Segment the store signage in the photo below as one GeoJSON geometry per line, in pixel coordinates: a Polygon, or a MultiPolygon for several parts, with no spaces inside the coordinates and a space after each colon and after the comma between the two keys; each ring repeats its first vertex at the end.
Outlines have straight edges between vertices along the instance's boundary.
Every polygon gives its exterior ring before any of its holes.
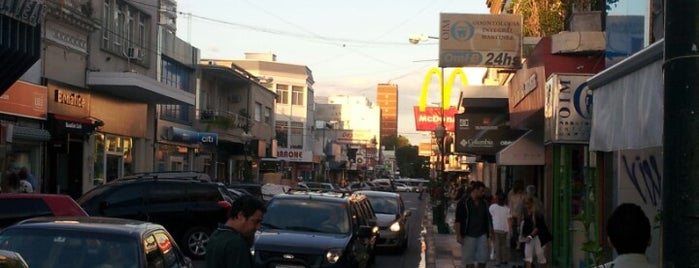
{"type": "Polygon", "coordinates": [[[433,76],[437,76],[440,88],[441,97],[441,104],[443,109],[448,110],[450,106],[451,93],[454,82],[458,75],[461,79],[462,85],[467,85],[468,81],[467,77],[464,72],[461,68],[454,69],[449,76],[445,84],[444,85],[442,69],[441,71],[440,68],[432,67],[427,73],[424,79],[419,100],[419,111],[424,111],[426,107],[427,101],[427,95],[429,87],[431,81],[433,76]],[[443,85],[443,89],[440,87],[443,85]]]}
{"type": "Polygon", "coordinates": [[[312,162],[312,152],[308,151],[304,151],[299,149],[288,149],[278,148],[278,152],[277,159],[283,160],[289,162],[312,162]]]}
{"type": "Polygon", "coordinates": [[[338,130],[335,132],[336,136],[336,142],[342,144],[362,143],[366,143],[372,140],[375,136],[370,131],[352,130],[338,130]]]}
{"type": "Polygon", "coordinates": [[[65,90],[59,89],[54,89],[54,101],[60,104],[63,104],[81,108],[85,107],[87,103],[86,97],[81,96],[81,94],[65,90]]]}
{"type": "Polygon", "coordinates": [[[4,0],[0,2],[0,13],[14,18],[22,22],[35,26],[39,23],[43,16],[44,10],[44,0],[4,0]]]}
{"type": "Polygon", "coordinates": [[[0,113],[5,113],[19,115],[26,117],[38,119],[46,119],[48,106],[47,103],[47,88],[43,86],[33,84],[21,81],[15,81],[4,93],[0,94],[0,113]]]}
{"type": "Polygon", "coordinates": [[[414,106],[415,127],[417,131],[433,131],[437,126],[441,125],[443,118],[445,127],[449,131],[454,131],[454,116],[457,110],[456,107],[452,106],[448,110],[444,110],[440,107],[427,107],[421,112],[418,106],[414,106]],[[442,113],[444,116],[442,119],[442,113]]]}
{"type": "Polygon", "coordinates": [[[175,127],[167,127],[165,138],[168,140],[177,142],[190,143],[215,144],[217,144],[218,140],[218,133],[198,132],[175,127]]]}
{"type": "Polygon", "coordinates": [[[544,117],[545,121],[545,131],[544,140],[556,143],[588,143],[590,138],[591,128],[592,96],[592,92],[587,85],[587,79],[592,76],[589,74],[553,74],[547,81],[545,85],[546,92],[545,97],[544,117]]]}
{"type": "Polygon", "coordinates": [[[521,68],[522,26],[522,15],[503,14],[495,15],[441,13],[439,27],[439,67],[484,67],[517,69],[521,68]]]}

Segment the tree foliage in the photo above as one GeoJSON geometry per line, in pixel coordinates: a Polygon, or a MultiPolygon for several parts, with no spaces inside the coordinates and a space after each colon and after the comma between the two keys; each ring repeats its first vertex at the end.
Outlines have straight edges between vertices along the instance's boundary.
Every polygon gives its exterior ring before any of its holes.
{"type": "Polygon", "coordinates": [[[405,147],[406,146],[410,146],[409,138],[408,140],[405,136],[398,135],[390,135],[392,136],[385,137],[381,139],[381,145],[387,150],[397,150],[397,148],[405,147]]]}
{"type": "Polygon", "coordinates": [[[397,165],[400,171],[400,175],[403,177],[420,178],[425,178],[429,177],[429,157],[418,156],[418,146],[412,146],[408,144],[408,146],[402,146],[397,148],[395,152],[397,165]]]}

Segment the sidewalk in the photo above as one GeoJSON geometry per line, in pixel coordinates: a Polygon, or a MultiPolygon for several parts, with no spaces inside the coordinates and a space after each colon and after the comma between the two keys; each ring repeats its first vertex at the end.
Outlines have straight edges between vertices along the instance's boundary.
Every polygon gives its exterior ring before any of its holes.
{"type": "MultiPolygon", "coordinates": [[[[437,226],[432,224],[432,209],[431,202],[427,196],[425,207],[425,216],[423,220],[423,225],[426,230],[425,240],[426,246],[426,268],[444,268],[461,267],[461,245],[457,243],[453,228],[455,207],[453,204],[448,207],[446,218],[450,230],[450,234],[442,234],[438,233],[437,226]]],[[[511,267],[514,265],[523,265],[523,261],[512,262],[507,265],[496,266],[494,261],[489,261],[485,267],[511,267]]]]}

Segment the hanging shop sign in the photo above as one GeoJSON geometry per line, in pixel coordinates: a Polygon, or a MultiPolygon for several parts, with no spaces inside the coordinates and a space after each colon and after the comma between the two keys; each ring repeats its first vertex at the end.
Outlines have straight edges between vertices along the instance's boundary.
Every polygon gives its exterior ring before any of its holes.
{"type": "Polygon", "coordinates": [[[544,138],[545,142],[561,143],[588,143],[590,138],[591,128],[592,96],[592,92],[587,85],[587,79],[592,76],[589,74],[552,74],[547,81],[545,85],[545,104],[544,111],[545,129],[544,138]]]}
{"type": "Polygon", "coordinates": [[[441,125],[443,119],[444,120],[444,124],[447,131],[454,131],[454,116],[457,110],[455,106],[453,106],[446,110],[444,110],[440,107],[427,107],[421,112],[418,106],[414,106],[415,127],[417,131],[433,131],[437,126],[441,125]]]}
{"type": "Polygon", "coordinates": [[[442,13],[440,15],[439,30],[439,67],[483,67],[517,69],[521,68],[522,26],[522,15],[503,14],[495,15],[442,13]]]}
{"type": "Polygon", "coordinates": [[[218,133],[198,132],[175,127],[169,127],[166,129],[165,138],[168,140],[177,142],[190,143],[195,144],[193,143],[212,144],[217,144],[218,140],[218,133]]]}
{"type": "Polygon", "coordinates": [[[277,159],[283,160],[289,162],[312,162],[312,158],[313,154],[312,151],[304,151],[300,149],[288,149],[278,148],[278,152],[277,159]]]}

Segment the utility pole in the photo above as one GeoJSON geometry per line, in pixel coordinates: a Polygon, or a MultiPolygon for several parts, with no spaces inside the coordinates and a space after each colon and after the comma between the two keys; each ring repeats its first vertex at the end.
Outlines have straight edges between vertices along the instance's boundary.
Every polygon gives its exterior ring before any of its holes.
{"type": "Polygon", "coordinates": [[[695,242],[699,235],[699,173],[699,137],[697,133],[699,126],[699,57],[699,16],[696,11],[699,7],[699,2],[692,0],[665,0],[664,93],[664,102],[663,151],[664,170],[662,184],[662,220],[663,240],[662,257],[663,267],[699,267],[699,244],[695,242]]]}

